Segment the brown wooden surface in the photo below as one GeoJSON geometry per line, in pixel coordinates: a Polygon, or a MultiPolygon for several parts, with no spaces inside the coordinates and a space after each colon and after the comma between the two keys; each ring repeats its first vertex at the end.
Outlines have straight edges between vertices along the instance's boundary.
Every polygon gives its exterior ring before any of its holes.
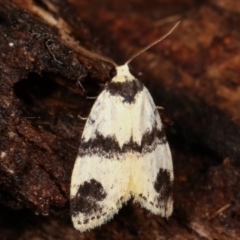
{"type": "Polygon", "coordinates": [[[85,1],[47,0],[34,1],[28,0],[14,1],[0,0],[0,7],[0,183],[0,239],[240,239],[239,184],[240,128],[240,33],[239,29],[240,15],[240,2],[233,0],[209,1],[177,0],[122,1],[98,0],[85,1]],[[87,233],[81,234],[73,229],[69,214],[69,186],[72,168],[74,163],[84,122],[79,119],[78,114],[86,117],[94,101],[85,99],[84,93],[77,81],[81,81],[88,96],[97,96],[108,79],[108,72],[111,66],[90,55],[83,48],[111,58],[121,64],[140,48],[155,40],[169,30],[180,19],[182,24],[167,39],[140,56],[131,63],[131,70],[149,89],[157,105],[165,107],[163,113],[175,123],[167,128],[167,135],[173,156],[175,177],[174,190],[174,214],[167,220],[153,215],[131,202],[125,207],[108,223],[87,233]]]}

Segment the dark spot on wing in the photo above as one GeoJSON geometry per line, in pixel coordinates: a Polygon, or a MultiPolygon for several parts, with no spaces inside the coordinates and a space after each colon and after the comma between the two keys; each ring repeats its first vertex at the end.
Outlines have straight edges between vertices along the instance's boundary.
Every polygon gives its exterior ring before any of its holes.
{"type": "Polygon", "coordinates": [[[98,203],[106,198],[107,194],[103,188],[101,183],[95,180],[96,179],[92,179],[88,182],[85,181],[85,182],[79,186],[79,188],[75,197],[71,199],[71,211],[72,215],[76,215],[80,212],[88,216],[96,213],[100,213],[101,215],[102,209],[98,203]]]}
{"type": "Polygon", "coordinates": [[[89,221],[89,219],[85,219],[87,220],[84,220],[83,224],[87,224],[89,221]]]}
{"type": "Polygon", "coordinates": [[[139,194],[139,195],[143,200],[147,202],[147,197],[142,194],[139,194]]]}
{"type": "Polygon", "coordinates": [[[130,104],[135,102],[135,97],[137,93],[142,91],[143,89],[143,84],[139,81],[137,79],[131,80],[130,81],[126,78],[125,77],[126,81],[122,82],[111,82],[107,85],[106,90],[110,92],[111,95],[116,96],[120,95],[119,96],[123,97],[123,102],[126,102],[130,104]]]}
{"type": "Polygon", "coordinates": [[[165,144],[167,141],[165,136],[165,132],[163,128],[160,131],[156,126],[151,130],[153,131],[148,131],[143,134],[141,145],[144,147],[149,146],[151,146],[154,141],[157,144],[165,144]]]}
{"type": "Polygon", "coordinates": [[[88,120],[87,120],[89,125],[93,125],[95,122],[95,120],[89,117],[88,120]]]}
{"type": "Polygon", "coordinates": [[[157,193],[159,193],[158,201],[160,205],[162,203],[165,205],[167,201],[169,201],[172,197],[172,183],[171,178],[170,171],[167,169],[160,168],[155,181],[154,186],[155,189],[157,193]]]}

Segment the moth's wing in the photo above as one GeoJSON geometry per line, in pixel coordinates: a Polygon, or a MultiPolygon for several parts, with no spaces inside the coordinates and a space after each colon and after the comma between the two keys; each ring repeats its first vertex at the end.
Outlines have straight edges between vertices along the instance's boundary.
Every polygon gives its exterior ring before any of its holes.
{"type": "Polygon", "coordinates": [[[121,127],[119,123],[120,115],[127,117],[131,113],[127,110],[118,105],[117,99],[112,96],[104,89],[97,99],[92,109],[84,129],[78,155],[73,170],[71,182],[70,198],[72,220],[75,228],[81,231],[84,231],[93,228],[102,224],[111,218],[121,207],[124,202],[128,200],[130,196],[130,192],[128,188],[131,165],[126,154],[121,152],[118,146],[118,142],[124,141],[125,134],[120,133],[121,127]],[[117,140],[116,133],[119,138],[117,140]]]}
{"type": "Polygon", "coordinates": [[[140,142],[141,147],[141,151],[135,151],[136,156],[132,162],[131,171],[131,184],[130,188],[135,201],[140,203],[141,205],[155,214],[159,214],[166,217],[171,215],[173,207],[172,193],[173,175],[173,169],[171,153],[163,131],[163,126],[159,114],[151,97],[147,89],[145,87],[141,93],[143,95],[138,97],[136,103],[137,110],[133,112],[133,118],[136,122],[133,127],[133,134],[136,142],[140,142]]]}

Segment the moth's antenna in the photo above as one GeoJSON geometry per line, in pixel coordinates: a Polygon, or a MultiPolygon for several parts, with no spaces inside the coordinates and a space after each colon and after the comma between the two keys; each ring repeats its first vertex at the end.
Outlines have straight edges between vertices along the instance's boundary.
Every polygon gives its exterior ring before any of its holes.
{"type": "Polygon", "coordinates": [[[95,53],[94,54],[93,58],[94,57],[95,57],[104,61],[110,63],[114,65],[114,67],[117,67],[118,66],[112,59],[105,57],[101,55],[99,55],[95,53]]]}
{"type": "Polygon", "coordinates": [[[180,21],[178,21],[172,28],[170,31],[163,36],[158,39],[149,45],[141,49],[130,58],[125,64],[126,65],[128,64],[135,58],[150,48],[164,39],[173,32],[175,28],[179,25],[180,21]]]}
{"type": "Polygon", "coordinates": [[[83,48],[81,48],[81,49],[83,53],[84,54],[89,57],[91,57],[96,59],[100,59],[106,62],[110,63],[116,67],[118,66],[113,60],[107,57],[105,57],[99,54],[95,53],[83,48]]]}

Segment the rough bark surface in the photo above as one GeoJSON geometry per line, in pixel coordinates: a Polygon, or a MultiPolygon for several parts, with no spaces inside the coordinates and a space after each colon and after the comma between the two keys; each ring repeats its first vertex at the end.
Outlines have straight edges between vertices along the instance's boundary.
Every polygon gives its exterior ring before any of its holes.
{"type": "Polygon", "coordinates": [[[240,32],[238,27],[240,20],[240,3],[233,0],[212,1],[174,0],[130,1],[126,2],[105,0],[101,1],[53,0],[0,0],[0,108],[0,239],[240,239],[239,173],[240,137],[240,69],[240,32]],[[132,71],[148,88],[157,104],[164,107],[164,113],[174,124],[167,127],[167,135],[173,156],[175,177],[174,190],[174,213],[168,220],[152,215],[131,202],[125,207],[108,223],[87,233],[81,234],[72,228],[69,213],[69,188],[71,173],[75,159],[84,122],[78,118],[78,114],[86,117],[94,101],[85,99],[85,92],[90,96],[97,95],[108,78],[109,66],[84,49],[110,57],[119,63],[125,62],[129,56],[168,31],[177,20],[181,20],[180,26],[165,40],[137,58],[131,63],[132,71]],[[80,87],[79,82],[83,85],[84,90],[80,87]]]}

